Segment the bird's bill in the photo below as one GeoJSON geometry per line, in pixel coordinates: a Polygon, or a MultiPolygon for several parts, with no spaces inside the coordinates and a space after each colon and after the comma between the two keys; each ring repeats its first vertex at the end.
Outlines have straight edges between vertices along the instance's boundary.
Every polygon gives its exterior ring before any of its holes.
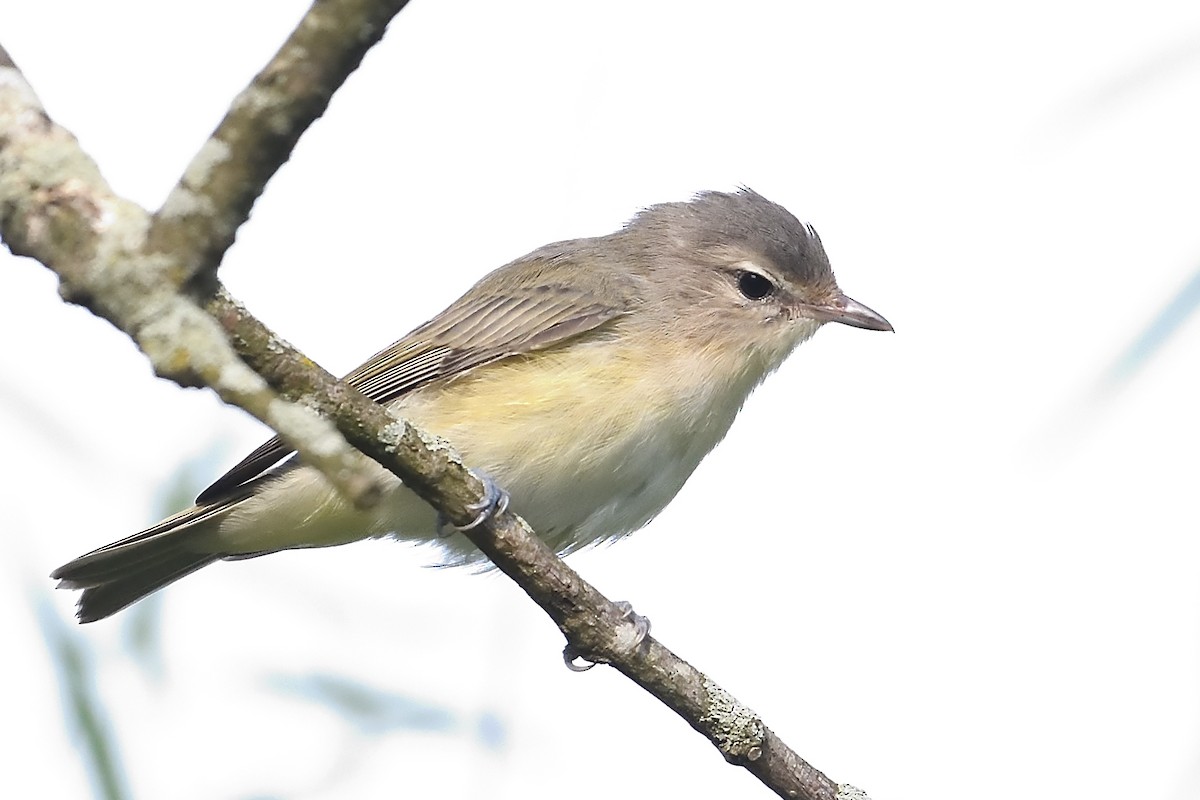
{"type": "Polygon", "coordinates": [[[805,306],[802,313],[821,322],[835,322],[869,330],[886,331],[894,331],[893,327],[883,316],[866,306],[840,293],[829,304],[818,306],[805,306]]]}

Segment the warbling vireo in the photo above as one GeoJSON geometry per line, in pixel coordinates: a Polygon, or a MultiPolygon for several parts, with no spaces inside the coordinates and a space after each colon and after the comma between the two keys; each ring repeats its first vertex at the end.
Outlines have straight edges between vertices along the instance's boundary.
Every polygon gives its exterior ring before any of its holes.
{"type": "MultiPolygon", "coordinates": [[[[826,321],[875,330],[892,330],[885,318],[841,293],[815,230],[755,192],[745,189],[734,193],[706,192],[687,202],[652,205],[612,235],[549,244],[493,272],[437,316],[347,375],[345,380],[398,415],[454,443],[468,464],[508,491],[512,507],[560,554],[626,534],[645,525],[674,497],[705,455],[723,438],[750,391],[826,321]]],[[[483,559],[460,532],[442,538],[435,512],[388,472],[385,499],[366,511],[348,504],[316,471],[293,458],[277,437],[266,443],[202,493],[193,506],[140,533],[77,558],[52,573],[64,588],[83,589],[77,614],[82,623],[101,619],[207,564],[290,549],[337,545],[375,536],[441,542],[452,564],[483,559]]]]}

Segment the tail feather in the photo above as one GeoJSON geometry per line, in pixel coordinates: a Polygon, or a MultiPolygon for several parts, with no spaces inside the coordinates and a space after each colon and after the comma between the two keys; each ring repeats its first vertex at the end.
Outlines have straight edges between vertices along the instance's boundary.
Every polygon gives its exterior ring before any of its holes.
{"type": "Polygon", "coordinates": [[[220,559],[219,555],[197,554],[182,552],[174,555],[172,559],[155,565],[153,569],[142,567],[136,571],[89,586],[84,586],[77,604],[77,617],[80,623],[87,623],[106,618],[181,578],[220,559]]]}
{"type": "Polygon", "coordinates": [[[105,618],[179,579],[224,557],[225,553],[213,552],[204,546],[212,539],[203,535],[211,529],[207,523],[215,522],[234,505],[244,499],[244,495],[209,505],[192,507],[173,516],[144,531],[86,554],[56,569],[49,577],[60,580],[59,588],[82,590],[77,609],[77,617],[82,624],[105,618]]]}

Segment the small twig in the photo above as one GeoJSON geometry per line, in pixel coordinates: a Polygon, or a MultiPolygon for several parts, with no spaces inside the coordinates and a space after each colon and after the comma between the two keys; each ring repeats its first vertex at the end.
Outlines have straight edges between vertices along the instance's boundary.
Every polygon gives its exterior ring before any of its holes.
{"type": "Polygon", "coordinates": [[[358,66],[367,51],[381,39],[390,20],[407,4],[408,0],[316,0],[300,23],[269,63],[236,98],[227,114],[188,167],[154,218],[147,237],[147,252],[173,254],[182,270],[183,283],[202,274],[212,275],[269,179],[285,163],[301,134],[324,112],[332,95],[358,66]]]}
{"type": "Polygon", "coordinates": [[[669,707],[718,748],[728,762],[745,768],[781,797],[809,800],[842,800],[850,787],[840,787],[801,758],[768,729],[759,716],[709,678],[649,635],[638,643],[628,610],[606,598],[549,550],[519,518],[505,512],[488,524],[465,534],[554,620],[568,640],[571,650],[590,661],[609,664],[669,707]]]}

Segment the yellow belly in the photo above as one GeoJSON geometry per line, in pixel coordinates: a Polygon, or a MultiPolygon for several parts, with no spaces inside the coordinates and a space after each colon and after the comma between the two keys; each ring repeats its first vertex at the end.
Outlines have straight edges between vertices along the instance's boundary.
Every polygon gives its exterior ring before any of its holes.
{"type": "Polygon", "coordinates": [[[469,465],[487,473],[511,494],[512,505],[553,548],[563,551],[624,534],[643,526],[673,498],[702,458],[723,437],[750,388],[716,385],[693,353],[672,363],[648,359],[631,362],[629,355],[602,343],[512,359],[483,367],[442,387],[413,394],[398,405],[396,412],[456,445],[469,465]]]}
{"type": "MultiPolygon", "coordinates": [[[[510,493],[512,506],[555,551],[564,552],[628,533],[646,524],[674,497],[703,457],[722,439],[752,387],[772,368],[736,353],[685,351],[666,359],[660,354],[629,354],[628,349],[600,341],[512,358],[476,368],[456,380],[419,389],[393,404],[392,411],[455,445],[471,468],[484,472],[510,493]]],[[[391,488],[380,505],[366,512],[354,510],[313,470],[300,466],[237,507],[220,525],[219,546],[225,553],[333,545],[388,534],[407,539],[442,541],[453,561],[472,560],[479,555],[461,535],[437,540],[433,510],[388,474],[391,488]]]]}

